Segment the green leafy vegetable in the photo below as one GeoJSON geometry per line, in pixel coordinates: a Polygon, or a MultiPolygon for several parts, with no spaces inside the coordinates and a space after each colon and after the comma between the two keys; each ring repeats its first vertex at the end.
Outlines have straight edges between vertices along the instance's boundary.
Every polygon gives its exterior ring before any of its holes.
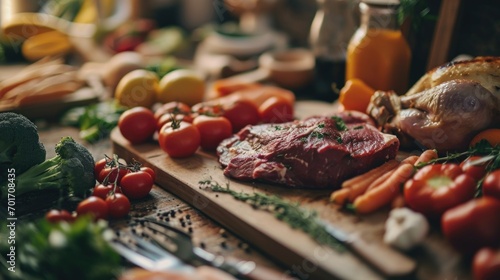
{"type": "Polygon", "coordinates": [[[94,143],[107,137],[113,128],[116,127],[120,116],[127,108],[126,108],[114,102],[107,101],[83,107],[78,107],[71,109],[65,113],[61,119],[61,124],[77,127],[80,129],[80,138],[90,143],[94,143]]]}
{"type": "MultiPolygon", "coordinates": [[[[109,245],[107,240],[114,235],[103,220],[94,224],[89,217],[80,217],[73,223],[64,223],[52,224],[43,219],[33,222],[17,225],[15,244],[8,244],[6,237],[0,240],[1,261],[0,270],[0,279],[26,280],[45,279],[50,280],[66,279],[83,280],[104,280],[117,279],[121,269],[121,258],[109,245]],[[14,271],[8,269],[12,267],[5,258],[11,251],[11,246],[15,246],[15,264],[14,271]]],[[[2,228],[6,228],[6,224],[2,222],[2,228]]]]}
{"type": "Polygon", "coordinates": [[[223,187],[219,184],[210,180],[208,180],[199,182],[201,186],[204,186],[215,192],[226,193],[231,195],[236,199],[249,203],[256,209],[267,211],[273,213],[276,218],[286,223],[293,228],[301,230],[317,241],[318,243],[328,245],[337,250],[341,251],[345,250],[345,247],[329,234],[322,223],[318,220],[317,213],[314,211],[301,208],[299,204],[289,202],[275,195],[269,195],[256,192],[252,194],[237,192],[229,188],[229,186],[223,187]]]}

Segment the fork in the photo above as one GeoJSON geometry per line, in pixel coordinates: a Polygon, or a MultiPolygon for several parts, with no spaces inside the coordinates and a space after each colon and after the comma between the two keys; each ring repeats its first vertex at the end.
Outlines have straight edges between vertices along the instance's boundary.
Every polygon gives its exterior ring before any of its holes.
{"type": "Polygon", "coordinates": [[[174,227],[167,223],[150,217],[136,219],[144,230],[142,235],[150,239],[153,243],[157,244],[176,256],[180,259],[195,266],[204,265],[209,265],[222,270],[240,279],[264,280],[283,279],[294,279],[287,274],[271,268],[262,266],[257,266],[255,262],[242,260],[234,261],[225,259],[222,255],[215,255],[199,247],[195,247],[192,242],[191,238],[186,232],[174,227]]]}
{"type": "Polygon", "coordinates": [[[133,233],[124,235],[124,232],[120,238],[113,238],[109,243],[119,254],[132,263],[147,270],[156,271],[167,271],[190,272],[194,272],[194,267],[187,265],[178,258],[152,242],[148,242],[133,233]],[[126,236],[129,240],[123,240],[126,236]]]}

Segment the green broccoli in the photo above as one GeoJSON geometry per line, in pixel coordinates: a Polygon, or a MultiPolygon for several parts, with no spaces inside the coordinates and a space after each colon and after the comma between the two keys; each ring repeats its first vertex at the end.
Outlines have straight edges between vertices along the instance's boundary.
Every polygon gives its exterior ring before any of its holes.
{"type": "Polygon", "coordinates": [[[39,140],[37,128],[33,122],[32,122],[23,115],[11,112],[0,113],[0,182],[5,182],[6,178],[7,170],[14,167],[16,174],[20,174],[31,167],[44,161],[46,157],[46,151],[43,145],[39,140]]]}
{"type": "MultiPolygon", "coordinates": [[[[95,185],[94,166],[94,159],[88,150],[83,146],[75,141],[70,137],[63,137],[55,147],[56,156],[30,168],[25,172],[17,176],[15,181],[16,191],[16,197],[33,191],[53,189],[59,189],[63,196],[73,195],[79,197],[84,197],[87,193],[89,189],[95,185]]],[[[1,198],[7,198],[8,184],[4,184],[0,186],[1,198]]]]}

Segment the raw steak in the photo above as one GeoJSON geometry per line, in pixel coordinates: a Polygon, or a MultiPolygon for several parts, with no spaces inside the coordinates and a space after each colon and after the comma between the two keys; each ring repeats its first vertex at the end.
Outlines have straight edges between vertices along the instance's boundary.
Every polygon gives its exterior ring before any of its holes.
{"type": "Polygon", "coordinates": [[[334,116],[319,116],[297,121],[281,124],[266,124],[247,126],[234,136],[223,141],[217,149],[220,163],[225,167],[224,174],[229,177],[242,180],[255,180],[286,185],[290,187],[305,188],[336,188],[344,180],[366,171],[396,156],[399,146],[399,140],[395,136],[381,133],[371,124],[367,115],[357,113],[345,113],[334,116]]]}

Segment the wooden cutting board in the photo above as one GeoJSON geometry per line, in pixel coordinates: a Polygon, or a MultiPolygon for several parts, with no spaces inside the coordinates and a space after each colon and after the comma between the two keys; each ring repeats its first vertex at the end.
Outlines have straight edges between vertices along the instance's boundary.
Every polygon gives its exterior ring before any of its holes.
{"type": "MultiPolygon", "coordinates": [[[[320,245],[304,233],[278,220],[270,213],[252,208],[249,204],[236,200],[229,195],[210,191],[200,187],[199,181],[211,180],[224,186],[228,184],[231,189],[248,193],[259,192],[278,195],[287,200],[300,203],[303,208],[315,210],[322,219],[348,232],[357,232],[369,245],[386,247],[382,241],[387,210],[364,216],[352,214],[329,202],[330,190],[312,190],[290,189],[286,187],[236,181],[225,177],[215,155],[200,151],[192,157],[181,159],[170,158],[154,142],[131,146],[116,128],[111,135],[114,153],[128,161],[135,159],[154,169],[157,175],[157,184],[166,190],[176,195],[262,251],[270,257],[305,279],[382,279],[386,278],[349,251],[339,252],[329,247],[320,245]]],[[[444,241],[438,232],[432,232],[424,244],[407,255],[418,262],[418,270],[410,278],[427,279],[469,279],[468,264],[464,265],[460,257],[444,241]]],[[[335,107],[331,104],[311,101],[299,101],[296,105],[296,114],[298,118],[335,111],[335,107]]]]}

